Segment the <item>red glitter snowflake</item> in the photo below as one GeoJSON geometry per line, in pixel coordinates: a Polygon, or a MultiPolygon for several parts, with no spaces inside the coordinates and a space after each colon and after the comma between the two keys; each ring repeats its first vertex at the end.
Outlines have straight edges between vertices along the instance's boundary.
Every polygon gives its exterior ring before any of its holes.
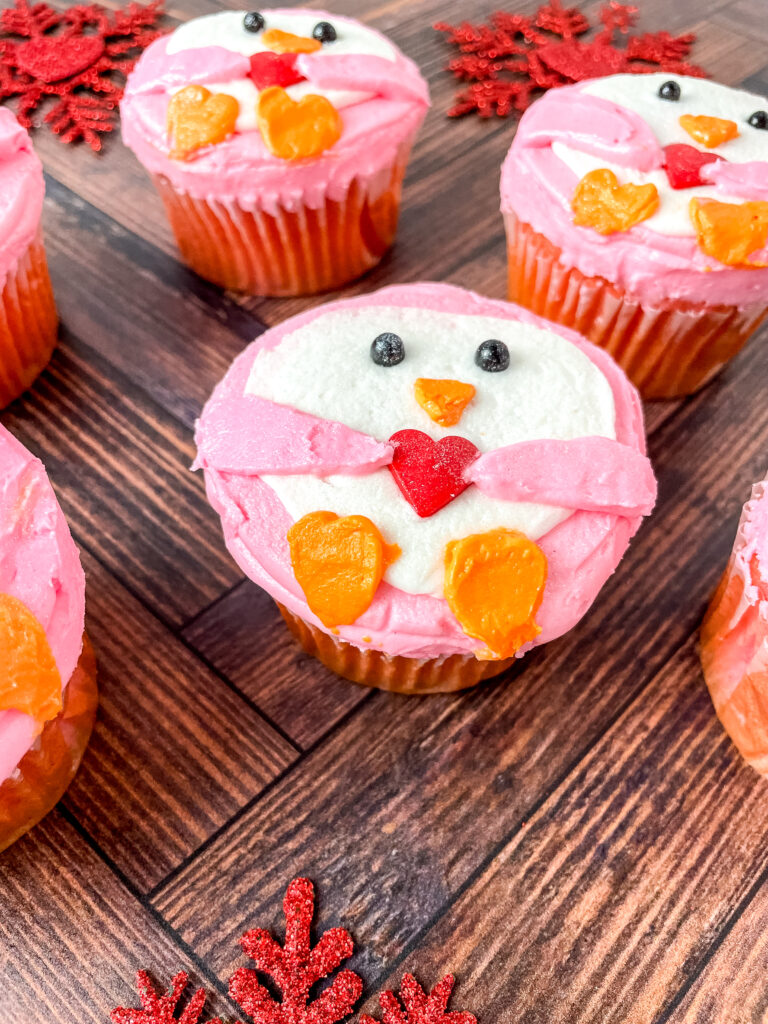
{"type": "Polygon", "coordinates": [[[229,994],[257,1024],[335,1024],[350,1013],[362,992],[362,981],[356,973],[346,969],[338,974],[328,988],[310,1003],[310,991],[316,983],[332,974],[353,953],[353,940],[344,928],[334,928],[324,933],[315,946],[311,945],[310,929],[314,913],[314,886],[307,878],[297,878],[288,887],[283,904],[286,923],[285,943],[283,947],[264,929],[254,929],[244,935],[240,944],[255,964],[257,970],[242,968],[235,972],[229,983],[229,994]],[[281,992],[282,1001],[278,1003],[259,981],[256,971],[270,975],[281,992]]]}
{"type": "Polygon", "coordinates": [[[458,47],[461,55],[450,62],[448,68],[458,79],[471,84],[457,94],[456,103],[447,114],[454,117],[473,112],[484,118],[526,110],[538,92],[590,78],[619,73],[645,73],[662,70],[677,74],[705,76],[704,70],[686,61],[696,37],[690,34],[675,37],[664,31],[631,36],[629,32],[636,22],[637,8],[611,0],[601,8],[599,18],[603,28],[588,41],[580,39],[591,27],[585,15],[577,8],[564,8],[560,0],[552,0],[532,16],[497,11],[486,25],[474,25],[468,22],[455,26],[440,22],[433,27],[447,35],[448,42],[458,47]],[[628,36],[623,47],[616,46],[618,35],[628,36]]]}
{"type": "MultiPolygon", "coordinates": [[[[188,975],[182,971],[173,977],[171,990],[166,994],[161,996],[157,994],[146,971],[138,971],[137,976],[137,985],[142,1006],[142,1010],[121,1008],[114,1009],[110,1015],[112,1024],[199,1024],[206,997],[205,988],[196,991],[179,1017],[174,1015],[182,995],[188,983],[188,975]]],[[[221,1024],[220,1019],[209,1020],[208,1024],[221,1024]]]]}
{"type": "Polygon", "coordinates": [[[132,70],[141,51],[161,34],[154,27],[162,12],[163,0],[153,0],[145,6],[131,2],[126,9],[109,13],[98,5],[76,5],[61,13],[42,3],[30,4],[28,0],[15,0],[14,7],[0,11],[0,102],[18,96],[17,115],[22,125],[29,128],[34,126],[33,116],[48,99],[55,101],[43,118],[64,142],[85,141],[97,152],[101,147],[101,136],[114,130],[117,106],[123,94],[123,83],[114,79],[116,74],[125,76],[132,70]]]}
{"type": "MultiPolygon", "coordinates": [[[[383,1024],[477,1024],[475,1016],[469,1012],[457,1011],[447,1011],[454,984],[454,976],[446,975],[428,995],[412,975],[406,974],[403,978],[400,988],[400,1000],[391,990],[380,995],[379,1000],[383,1015],[383,1024]]],[[[363,1014],[360,1019],[360,1024],[380,1024],[373,1017],[363,1014]]]]}

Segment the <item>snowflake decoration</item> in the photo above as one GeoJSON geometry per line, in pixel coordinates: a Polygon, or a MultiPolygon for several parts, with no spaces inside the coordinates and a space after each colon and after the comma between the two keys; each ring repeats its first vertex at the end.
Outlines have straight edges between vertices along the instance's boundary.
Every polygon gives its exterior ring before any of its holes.
{"type": "MultiPolygon", "coordinates": [[[[400,987],[400,999],[392,992],[385,992],[380,995],[379,1000],[383,1017],[383,1024],[478,1024],[475,1016],[469,1012],[447,1010],[454,984],[454,977],[448,973],[428,995],[412,975],[405,974],[400,987]]],[[[380,1024],[375,1018],[363,1014],[360,1018],[360,1024],[380,1024]]]]}
{"type": "Polygon", "coordinates": [[[598,76],[622,73],[645,73],[662,70],[677,74],[705,76],[703,69],[686,61],[696,37],[690,34],[675,37],[664,31],[639,35],[628,35],[636,22],[638,8],[611,0],[601,8],[599,16],[602,28],[589,42],[581,39],[592,27],[583,13],[576,8],[563,8],[561,0],[552,0],[533,16],[502,12],[492,14],[489,25],[474,25],[465,22],[455,27],[440,21],[434,28],[446,34],[448,42],[458,47],[461,55],[449,63],[448,69],[460,80],[470,85],[458,93],[455,104],[447,113],[453,117],[475,112],[481,117],[508,116],[512,111],[525,111],[538,92],[598,76]],[[619,35],[627,36],[626,45],[620,47],[615,44],[619,35]]]}
{"type": "Polygon", "coordinates": [[[48,99],[55,102],[43,118],[63,142],[86,141],[95,152],[101,150],[101,136],[114,130],[117,106],[123,94],[123,84],[115,79],[115,74],[125,76],[132,70],[141,51],[161,34],[154,27],[162,12],[163,0],[153,0],[145,6],[131,2],[126,9],[109,13],[97,4],[74,6],[63,12],[56,11],[43,2],[30,5],[29,0],[15,0],[14,7],[0,11],[0,102],[17,96],[17,116],[23,127],[34,127],[33,116],[48,99]]]}
{"type": "Polygon", "coordinates": [[[311,946],[310,928],[314,913],[314,886],[307,878],[297,878],[288,887],[283,905],[286,922],[285,945],[281,946],[265,929],[254,929],[244,934],[241,944],[245,952],[254,962],[257,970],[271,976],[281,992],[282,1002],[277,1002],[258,979],[256,971],[244,967],[235,972],[229,983],[229,994],[257,1024],[335,1024],[350,1013],[362,992],[362,981],[356,973],[346,969],[337,975],[330,986],[310,1003],[310,990],[318,981],[331,975],[353,953],[353,940],[344,928],[334,928],[324,933],[315,946],[311,946]]]}
{"type": "MultiPolygon", "coordinates": [[[[179,1017],[174,1015],[182,995],[188,983],[188,975],[182,971],[174,976],[171,989],[166,995],[158,996],[146,971],[137,971],[137,985],[142,1006],[141,1010],[121,1008],[114,1009],[110,1016],[112,1024],[199,1024],[200,1018],[206,999],[205,988],[196,991],[179,1017]]],[[[209,1020],[208,1024],[221,1024],[220,1019],[209,1020]]]]}

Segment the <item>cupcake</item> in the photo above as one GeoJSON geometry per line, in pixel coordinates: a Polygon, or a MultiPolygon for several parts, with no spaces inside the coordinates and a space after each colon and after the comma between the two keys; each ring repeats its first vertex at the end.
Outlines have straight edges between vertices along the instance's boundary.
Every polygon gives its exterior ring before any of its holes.
{"type": "Polygon", "coordinates": [[[642,414],[637,394],[610,357],[569,330],[545,322],[525,310],[443,284],[394,286],[364,297],[326,304],[266,332],[239,356],[207,404],[197,426],[198,466],[203,468],[210,501],[221,516],[226,544],[243,571],[273,597],[303,647],[340,675],[359,683],[410,693],[459,690],[498,673],[531,648],[563,634],[578,622],[622,557],[630,539],[655,502],[655,478],[645,454],[642,414]]]}
{"type": "Polygon", "coordinates": [[[768,775],[768,492],[764,481],[754,485],[750,501],[744,506],[731,558],[702,626],[700,655],[705,679],[718,717],[745,760],[760,773],[768,775]]]}
{"type": "Polygon", "coordinates": [[[501,204],[507,229],[510,298],[539,314],[577,330],[611,353],[646,398],[669,398],[689,394],[708,382],[739,349],[765,318],[768,304],[768,99],[705,80],[666,73],[615,75],[550,91],[524,114],[501,173],[501,204]]]}
{"type": "Polygon", "coordinates": [[[44,192],[42,165],[33,150],[29,136],[9,110],[0,107],[0,282],[3,288],[0,303],[0,408],[4,407],[26,390],[48,362],[56,344],[58,323],[40,227],[44,192]]]}
{"type": "Polygon", "coordinates": [[[61,797],[77,769],[92,728],[97,700],[94,656],[84,634],[85,581],[78,552],[41,463],[0,426],[0,851],[9,845],[39,821],[61,797]]]}
{"type": "Polygon", "coordinates": [[[300,295],[336,288],[375,266],[395,238],[402,182],[411,146],[428,108],[428,87],[416,67],[387,38],[356,21],[315,10],[277,9],[245,12],[223,12],[194,19],[150,45],[130,77],[121,107],[123,139],[151,174],[163,200],[183,258],[200,275],[227,288],[262,295],[300,295]]]}

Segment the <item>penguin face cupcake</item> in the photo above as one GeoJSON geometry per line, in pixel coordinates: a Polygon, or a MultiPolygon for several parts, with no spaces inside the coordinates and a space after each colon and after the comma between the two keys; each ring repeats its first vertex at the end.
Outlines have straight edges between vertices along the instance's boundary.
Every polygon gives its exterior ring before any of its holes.
{"type": "Polygon", "coordinates": [[[426,84],[416,68],[387,38],[358,22],[319,11],[264,9],[246,12],[223,12],[190,21],[148,48],[130,79],[122,106],[124,139],[157,180],[184,255],[198,272],[224,285],[266,294],[292,294],[336,286],[374,265],[392,241],[399,204],[400,186],[410,146],[429,104],[426,84]]]}
{"type": "Polygon", "coordinates": [[[211,501],[222,516],[226,541],[238,563],[277,600],[288,620],[328,665],[356,680],[410,691],[461,688],[502,669],[507,660],[572,628],[591,603],[655,499],[655,481],[644,451],[642,420],[636,394],[612,361],[567,331],[554,329],[519,309],[440,284],[393,287],[362,299],[329,304],[266,333],[237,360],[205,408],[196,437],[211,501]]]}
{"type": "Polygon", "coordinates": [[[523,118],[502,172],[502,208],[506,216],[510,249],[510,297],[580,330],[611,351],[648,398],[689,392],[705,382],[740,347],[768,310],[768,99],[701,79],[659,73],[612,76],[553,91],[537,102],[523,118]],[[535,286],[530,273],[534,249],[551,269],[535,286]]]}
{"type": "Polygon", "coordinates": [[[76,547],[41,464],[0,426],[0,850],[32,826],[58,801],[76,770],[91,731],[96,705],[95,667],[89,645],[84,645],[85,582],[76,547]]]}

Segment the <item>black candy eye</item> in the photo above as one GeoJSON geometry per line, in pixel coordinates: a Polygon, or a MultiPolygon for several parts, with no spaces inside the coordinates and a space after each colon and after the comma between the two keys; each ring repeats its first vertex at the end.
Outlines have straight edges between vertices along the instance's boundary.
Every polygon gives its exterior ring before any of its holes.
{"type": "Polygon", "coordinates": [[[370,346],[370,355],[373,362],[379,366],[388,367],[401,363],[405,357],[405,347],[401,338],[396,334],[389,332],[385,332],[376,337],[370,346]]]}
{"type": "Polygon", "coordinates": [[[673,80],[669,80],[661,85],[658,91],[658,96],[664,100],[677,101],[681,98],[681,89],[679,84],[673,80]]]}
{"type": "Polygon", "coordinates": [[[748,124],[757,129],[768,130],[768,111],[764,110],[757,110],[748,119],[748,124]]]}
{"type": "Polygon", "coordinates": [[[313,30],[312,34],[314,39],[318,40],[322,43],[329,43],[337,40],[337,33],[334,27],[330,22],[322,21],[317,23],[313,30]]]}
{"type": "Polygon", "coordinates": [[[508,348],[504,342],[494,339],[489,339],[479,345],[475,354],[475,365],[488,372],[500,372],[506,370],[510,363],[510,356],[508,348]]]}
{"type": "Polygon", "coordinates": [[[265,20],[262,14],[257,11],[252,11],[245,14],[243,21],[243,26],[246,31],[256,33],[264,29],[265,25],[265,20]]]}

